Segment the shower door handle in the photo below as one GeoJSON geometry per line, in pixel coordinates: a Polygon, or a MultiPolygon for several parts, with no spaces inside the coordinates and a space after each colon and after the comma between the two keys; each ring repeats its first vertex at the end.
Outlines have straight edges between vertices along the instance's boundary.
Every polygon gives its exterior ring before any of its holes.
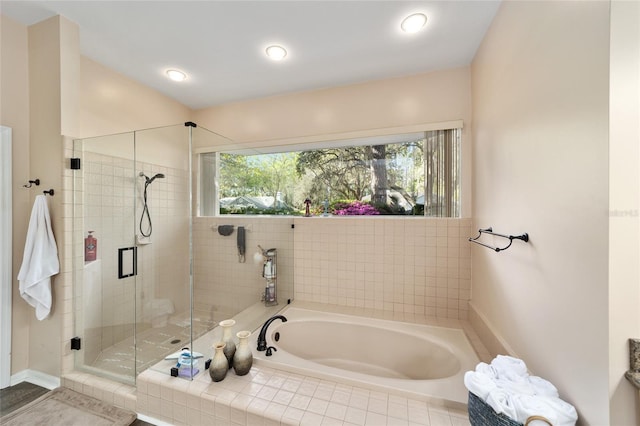
{"type": "Polygon", "coordinates": [[[133,247],[118,248],[118,278],[121,279],[137,275],[137,247],[133,246],[133,247]]]}

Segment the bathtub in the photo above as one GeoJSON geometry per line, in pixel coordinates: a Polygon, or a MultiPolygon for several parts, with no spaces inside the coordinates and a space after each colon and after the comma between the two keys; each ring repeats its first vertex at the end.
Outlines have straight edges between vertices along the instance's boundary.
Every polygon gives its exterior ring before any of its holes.
{"type": "Polygon", "coordinates": [[[252,334],[252,346],[256,364],[379,391],[397,394],[407,397],[457,406],[467,403],[468,393],[463,383],[464,372],[475,369],[479,361],[463,330],[354,316],[290,307],[281,312],[289,321],[283,323],[278,319],[270,325],[267,335],[267,344],[277,349],[271,357],[255,350],[259,329],[252,334]]]}

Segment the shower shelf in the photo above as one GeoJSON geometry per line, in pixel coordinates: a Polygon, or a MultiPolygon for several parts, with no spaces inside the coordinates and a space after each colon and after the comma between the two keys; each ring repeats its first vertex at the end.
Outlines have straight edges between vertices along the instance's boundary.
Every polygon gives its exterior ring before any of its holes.
{"type": "Polygon", "coordinates": [[[478,229],[479,233],[477,237],[473,238],[469,238],[468,241],[475,243],[493,250],[499,252],[508,249],[512,244],[514,239],[518,239],[528,243],[529,239],[528,233],[523,233],[525,234],[515,236],[513,235],[506,235],[493,232],[492,228],[490,227],[485,229],[478,229]],[[509,244],[506,246],[501,248],[492,246],[477,240],[482,236],[483,233],[496,236],[503,238],[509,239],[509,244]]]}

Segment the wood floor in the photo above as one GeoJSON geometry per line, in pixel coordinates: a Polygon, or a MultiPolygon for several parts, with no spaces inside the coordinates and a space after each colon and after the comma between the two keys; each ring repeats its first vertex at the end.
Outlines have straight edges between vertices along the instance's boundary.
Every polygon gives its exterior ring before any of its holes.
{"type": "MultiPolygon", "coordinates": [[[[0,390],[0,417],[5,415],[25,405],[43,395],[50,390],[27,382],[23,382],[0,390]]],[[[130,426],[151,426],[153,425],[137,418],[130,426]]]]}

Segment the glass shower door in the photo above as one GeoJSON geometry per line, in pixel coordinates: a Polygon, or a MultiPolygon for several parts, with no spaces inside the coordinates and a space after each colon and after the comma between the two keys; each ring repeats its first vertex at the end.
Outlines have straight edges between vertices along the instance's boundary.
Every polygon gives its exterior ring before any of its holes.
{"type": "MultiPolygon", "coordinates": [[[[80,158],[80,169],[74,171],[74,285],[76,334],[81,340],[80,348],[75,355],[76,369],[111,378],[126,383],[134,383],[138,374],[184,347],[191,347],[192,333],[191,304],[191,185],[190,128],[178,125],[74,141],[74,157],[80,158]]],[[[162,368],[162,372],[170,373],[170,368],[162,368]]]]}
{"type": "Polygon", "coordinates": [[[75,359],[76,368],[127,383],[134,383],[136,374],[135,328],[136,316],[136,295],[134,217],[135,176],[134,133],[121,134],[74,141],[74,157],[80,159],[80,169],[74,171],[74,269],[75,315],[77,336],[81,337],[81,349],[76,352],[75,359]]]}
{"type": "MultiPolygon", "coordinates": [[[[139,371],[153,367],[166,374],[171,374],[171,368],[176,366],[178,357],[171,357],[185,348],[191,348],[192,334],[191,303],[191,185],[190,128],[183,125],[137,131],[135,136],[136,174],[136,224],[135,229],[138,263],[136,317],[137,366],[139,371]],[[163,361],[167,356],[171,359],[163,361]]],[[[181,376],[189,378],[185,371],[180,371],[181,376]]]]}

